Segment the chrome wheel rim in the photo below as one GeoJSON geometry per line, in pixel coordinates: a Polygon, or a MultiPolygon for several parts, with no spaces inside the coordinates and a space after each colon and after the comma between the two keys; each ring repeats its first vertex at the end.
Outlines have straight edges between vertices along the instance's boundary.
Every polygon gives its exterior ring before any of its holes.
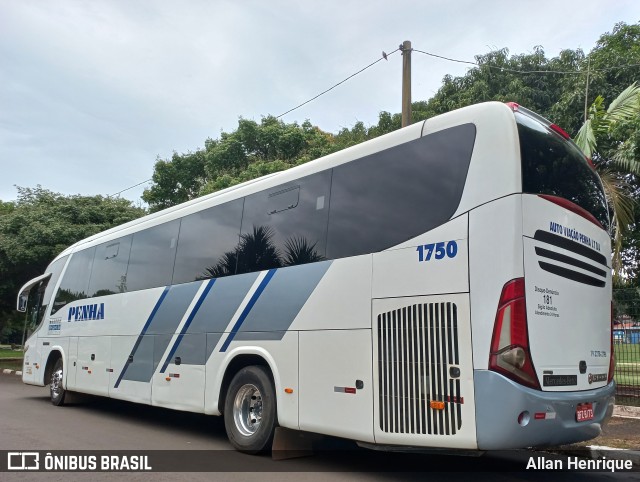
{"type": "Polygon", "coordinates": [[[263,403],[261,394],[258,388],[254,385],[250,384],[246,384],[239,389],[235,397],[233,408],[233,417],[237,430],[244,436],[250,436],[256,433],[261,423],[262,419],[263,403]]]}
{"type": "Polygon", "coordinates": [[[51,397],[56,400],[61,394],[63,389],[62,386],[62,378],[63,372],[62,368],[60,368],[53,372],[51,378],[50,389],[51,397]]]}

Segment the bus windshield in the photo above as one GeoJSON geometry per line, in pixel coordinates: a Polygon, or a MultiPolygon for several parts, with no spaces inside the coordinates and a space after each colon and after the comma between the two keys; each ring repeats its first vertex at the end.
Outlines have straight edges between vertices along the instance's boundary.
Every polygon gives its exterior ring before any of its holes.
{"type": "Polygon", "coordinates": [[[526,193],[557,196],[571,201],[586,210],[598,220],[605,230],[609,230],[609,218],[606,200],[600,179],[593,169],[589,166],[585,157],[571,141],[565,139],[538,120],[522,112],[520,108],[515,114],[519,134],[522,168],[522,190],[526,193]]]}

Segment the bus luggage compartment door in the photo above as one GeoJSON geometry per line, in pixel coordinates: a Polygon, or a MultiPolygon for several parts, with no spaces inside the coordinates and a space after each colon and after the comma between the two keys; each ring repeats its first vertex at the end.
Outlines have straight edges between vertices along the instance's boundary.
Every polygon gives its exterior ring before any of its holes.
{"type": "Polygon", "coordinates": [[[373,300],[374,408],[374,426],[376,443],[476,449],[475,432],[475,419],[469,300],[468,293],[373,300]]]}

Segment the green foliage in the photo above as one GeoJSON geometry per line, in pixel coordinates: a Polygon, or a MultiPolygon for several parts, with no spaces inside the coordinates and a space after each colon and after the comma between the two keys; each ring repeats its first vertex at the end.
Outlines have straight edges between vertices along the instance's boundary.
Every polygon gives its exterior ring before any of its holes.
{"type": "Polygon", "coordinates": [[[613,267],[615,276],[621,276],[626,272],[622,258],[623,240],[634,221],[634,206],[629,177],[640,172],[640,159],[637,155],[638,120],[640,116],[640,89],[634,82],[612,100],[608,108],[604,107],[605,99],[598,95],[588,110],[588,117],[576,135],[575,141],[588,157],[593,158],[600,173],[608,200],[613,213],[612,221],[613,231],[613,267]]]}
{"type": "MultiPolygon", "coordinates": [[[[589,69],[589,92],[587,100],[588,105],[592,104],[599,94],[608,99],[613,99],[617,97],[629,86],[638,80],[639,67],[632,65],[640,63],[640,24],[628,25],[624,23],[617,23],[612,32],[603,34],[587,57],[576,59],[576,67],[585,72],[589,69]]],[[[570,133],[576,133],[584,121],[586,74],[570,76],[562,76],[562,94],[548,116],[570,133]]]]}
{"type": "Polygon", "coordinates": [[[537,46],[531,54],[514,55],[510,57],[507,49],[497,50],[484,55],[476,56],[476,62],[480,65],[471,69],[462,77],[445,76],[442,87],[438,91],[425,105],[424,112],[429,116],[440,114],[469,105],[485,101],[516,102],[543,115],[548,115],[553,105],[560,98],[562,91],[562,83],[564,76],[560,74],[538,72],[565,71],[576,71],[579,60],[585,57],[581,51],[562,51],[558,58],[546,59],[542,46],[537,46]],[[524,74],[520,71],[538,71],[533,73],[524,74]]]}
{"type": "Polygon", "coordinates": [[[199,150],[195,152],[180,155],[174,152],[171,161],[158,159],[155,164],[152,178],[154,185],[143,192],[142,199],[157,210],[163,209],[186,201],[198,195],[205,178],[205,151],[199,150]]]}
{"type": "Polygon", "coordinates": [[[6,337],[14,321],[22,326],[23,314],[17,322],[15,317],[10,318],[6,315],[14,310],[17,292],[21,285],[33,277],[43,274],[50,261],[65,248],[79,240],[109,228],[129,221],[145,214],[144,210],[133,206],[129,200],[108,198],[100,196],[65,196],[39,187],[33,188],[18,187],[18,199],[13,203],[1,203],[0,208],[0,332],[6,337]]]}

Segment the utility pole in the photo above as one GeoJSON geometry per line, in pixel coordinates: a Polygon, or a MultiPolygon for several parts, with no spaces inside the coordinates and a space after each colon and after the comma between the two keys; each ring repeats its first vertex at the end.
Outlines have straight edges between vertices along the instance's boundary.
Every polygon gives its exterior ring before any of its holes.
{"type": "Polygon", "coordinates": [[[405,127],[411,124],[411,54],[412,50],[410,41],[404,41],[400,47],[403,57],[402,89],[402,127],[405,127]]]}
{"type": "Polygon", "coordinates": [[[590,66],[590,56],[588,59],[588,63],[586,79],[585,93],[584,114],[584,122],[586,122],[588,117],[588,94],[589,88],[590,66]]]}

